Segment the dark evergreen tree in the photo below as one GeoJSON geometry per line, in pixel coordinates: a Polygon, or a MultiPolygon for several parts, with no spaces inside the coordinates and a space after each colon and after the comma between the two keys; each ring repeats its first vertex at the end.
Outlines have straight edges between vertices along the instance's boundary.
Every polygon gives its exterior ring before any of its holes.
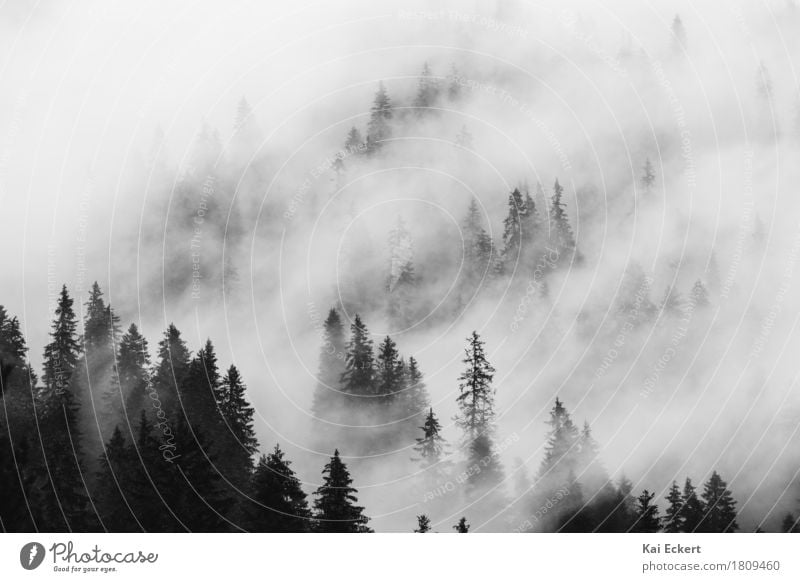
{"type": "MultiPolygon", "coordinates": [[[[402,383],[403,389],[400,400],[402,407],[401,413],[403,417],[409,419],[409,426],[416,426],[422,418],[429,406],[429,397],[422,373],[416,360],[413,356],[408,359],[408,365],[403,367],[405,377],[402,383]]],[[[412,432],[416,432],[415,428],[412,432]]]]}
{"type": "Polygon", "coordinates": [[[430,519],[424,514],[417,516],[418,525],[414,532],[415,533],[429,533],[431,529],[430,523],[430,519]]]}
{"type": "Polygon", "coordinates": [[[465,517],[461,517],[459,521],[453,528],[457,533],[468,533],[470,528],[470,524],[468,524],[465,517]]]}
{"type": "Polygon", "coordinates": [[[641,533],[651,533],[659,531],[661,527],[658,512],[658,506],[651,503],[656,494],[650,493],[645,489],[637,499],[636,516],[634,524],[631,531],[641,533]]]}
{"type": "Polygon", "coordinates": [[[500,270],[506,274],[511,274],[515,269],[519,267],[523,257],[523,236],[522,232],[523,224],[523,217],[526,211],[525,204],[525,200],[519,189],[514,189],[508,199],[508,213],[503,223],[503,247],[500,262],[500,270]]]}
{"type": "Polygon", "coordinates": [[[418,461],[423,469],[430,469],[438,475],[445,472],[447,463],[445,456],[446,441],[441,435],[441,426],[431,407],[423,425],[420,429],[422,430],[422,436],[416,439],[417,444],[413,447],[417,456],[413,460],[418,461]]]}
{"type": "Polygon", "coordinates": [[[380,82],[371,110],[370,119],[368,125],[366,148],[367,153],[372,154],[377,153],[384,146],[384,142],[391,137],[391,128],[390,123],[393,115],[391,102],[383,82],[380,82]]]}
{"type": "Polygon", "coordinates": [[[178,388],[182,385],[189,370],[190,358],[190,353],[181,337],[181,333],[174,324],[170,324],[158,344],[158,357],[152,379],[152,387],[161,404],[161,408],[167,416],[178,410],[179,406],[177,396],[178,388]]]}
{"type": "Polygon", "coordinates": [[[342,374],[341,381],[342,390],[346,393],[355,397],[374,394],[375,361],[374,363],[373,343],[368,330],[357,313],[351,326],[351,338],[346,348],[345,370],[342,374]]]}
{"type": "Polygon", "coordinates": [[[566,205],[562,200],[563,189],[556,179],[554,186],[554,192],[551,200],[550,211],[550,246],[557,251],[560,263],[569,263],[576,259],[580,258],[577,253],[575,238],[565,209],[566,205]]]}
{"type": "Polygon", "coordinates": [[[388,335],[378,347],[377,352],[377,372],[375,380],[375,392],[382,397],[378,401],[378,406],[387,407],[401,394],[404,387],[405,371],[395,342],[388,335]]]}
{"type": "Polygon", "coordinates": [[[277,444],[274,451],[267,456],[261,455],[253,475],[253,493],[247,519],[249,531],[283,533],[312,531],[313,527],[312,519],[305,494],[295,473],[291,468],[291,462],[284,458],[284,453],[277,444]]]}
{"type": "Polygon", "coordinates": [[[495,370],[485,357],[484,343],[477,332],[473,331],[472,335],[467,339],[468,345],[465,351],[465,357],[462,361],[466,366],[465,371],[458,378],[460,392],[457,401],[459,412],[455,420],[457,425],[464,431],[466,441],[471,442],[480,434],[491,434],[493,430],[494,412],[494,391],[492,384],[495,370]]]}
{"type": "Polygon", "coordinates": [[[705,508],[702,501],[698,497],[690,478],[687,478],[684,487],[682,497],[682,508],[681,512],[682,520],[682,532],[690,533],[698,531],[705,514],[705,508]]]}
{"type": "Polygon", "coordinates": [[[341,387],[340,382],[345,369],[345,357],[346,343],[344,329],[340,316],[335,308],[331,308],[324,323],[323,332],[323,341],[320,353],[317,383],[313,396],[312,407],[312,413],[316,419],[323,421],[317,424],[316,430],[321,432],[319,441],[325,441],[331,436],[332,430],[328,422],[336,422],[341,419],[342,409],[345,404],[340,391],[341,387]]]}
{"type": "Polygon", "coordinates": [[[88,499],[85,485],[82,459],[81,436],[78,425],[79,404],[73,391],[72,381],[80,353],[77,331],[78,321],[73,309],[73,301],[64,285],[58,300],[50,335],[51,341],[44,349],[44,387],[39,400],[39,428],[45,453],[45,470],[51,481],[39,507],[41,528],[48,531],[83,531],[89,527],[88,499]]]}
{"type": "Polygon", "coordinates": [[[715,470],[704,486],[703,497],[705,513],[696,531],[715,533],[731,533],[739,529],[736,519],[736,503],[727,487],[726,483],[715,470]]]}
{"type": "Polygon", "coordinates": [[[132,424],[134,420],[138,419],[140,411],[147,406],[146,400],[147,396],[146,391],[149,379],[150,358],[147,341],[140,333],[137,326],[132,323],[120,340],[117,364],[117,371],[119,383],[125,402],[126,413],[132,424]]]}
{"type": "Polygon", "coordinates": [[[100,459],[100,468],[96,481],[96,486],[93,495],[98,513],[103,526],[108,532],[135,532],[142,531],[142,526],[138,521],[130,505],[130,494],[128,490],[132,482],[131,469],[136,461],[130,457],[131,450],[126,446],[125,439],[120,429],[116,427],[109,442],[105,446],[105,450],[100,459]]]}
{"type": "Polygon", "coordinates": [[[683,513],[683,497],[680,488],[674,480],[666,497],[669,504],[666,510],[663,521],[664,525],[664,531],[668,533],[677,533],[685,530],[684,524],[685,520],[683,513]]]}
{"type": "Polygon", "coordinates": [[[580,449],[578,445],[579,433],[573,422],[569,413],[557,397],[554,406],[550,413],[550,418],[547,422],[549,428],[543,460],[539,472],[540,479],[552,479],[556,481],[564,481],[563,477],[569,472],[575,470],[578,453],[580,449]]]}
{"type": "Polygon", "coordinates": [[[221,382],[218,391],[217,402],[223,425],[220,443],[217,453],[219,457],[217,464],[222,474],[239,490],[244,490],[253,470],[253,456],[259,447],[253,424],[254,409],[246,398],[246,387],[236,366],[231,364],[221,382]]]}
{"type": "Polygon", "coordinates": [[[341,460],[337,449],[329,463],[323,468],[323,484],[314,492],[317,497],[314,503],[319,531],[325,533],[372,533],[371,529],[366,526],[369,520],[363,513],[363,507],[357,506],[356,489],[352,487],[352,480],[345,464],[341,460]]]}
{"type": "Polygon", "coordinates": [[[417,93],[413,102],[416,115],[421,117],[430,113],[430,108],[434,106],[438,95],[438,84],[436,80],[433,76],[427,62],[424,65],[419,77],[417,93]]]}

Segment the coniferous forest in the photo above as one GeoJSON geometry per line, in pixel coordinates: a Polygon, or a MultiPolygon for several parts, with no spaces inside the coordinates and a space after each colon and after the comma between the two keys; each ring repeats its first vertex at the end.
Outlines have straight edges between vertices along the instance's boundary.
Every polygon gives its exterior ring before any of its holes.
{"type": "MultiPolygon", "coordinates": [[[[342,33],[336,46],[298,48],[297,71],[245,60],[199,73],[169,60],[152,96],[122,112],[142,127],[117,126],[75,114],[87,136],[106,136],[89,161],[64,159],[58,185],[39,167],[29,192],[9,156],[0,157],[3,215],[9,265],[0,292],[0,527],[3,532],[254,532],[307,533],[800,532],[800,398],[797,391],[796,289],[798,169],[778,158],[800,152],[800,102],[775,53],[753,63],[745,53],[728,69],[719,64],[693,16],[675,14],[639,35],[600,36],[596,19],[489,1],[483,20],[402,9],[363,36],[397,41],[403,53],[356,51],[364,37],[342,33]],[[215,82],[226,85],[219,99],[169,117],[170,85],[195,86],[194,100],[210,99],[215,82]],[[42,223],[16,224],[35,206],[4,196],[34,200],[36,187],[46,193],[42,223]],[[303,56],[319,49],[355,56],[306,69],[303,56]],[[397,24],[414,24],[418,45],[394,37],[397,24]]],[[[35,91],[8,111],[22,120],[45,117],[35,91]]],[[[241,36],[265,55],[282,54],[271,38],[241,36]]],[[[800,11],[786,7],[785,22],[800,24],[800,11]]],[[[221,32],[202,40],[220,52],[221,32]]],[[[24,143],[33,129],[11,135],[24,143]]]]}

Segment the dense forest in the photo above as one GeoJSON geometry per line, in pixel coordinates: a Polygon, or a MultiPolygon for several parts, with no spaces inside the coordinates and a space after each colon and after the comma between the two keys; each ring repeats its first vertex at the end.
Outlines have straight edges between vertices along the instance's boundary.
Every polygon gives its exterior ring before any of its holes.
{"type": "MultiPolygon", "coordinates": [[[[347,87],[355,112],[319,129],[312,149],[281,158],[256,122],[258,113],[243,97],[237,104],[229,140],[205,122],[180,162],[168,162],[163,132],[124,185],[144,198],[120,201],[122,243],[108,253],[136,251],[136,282],[129,260],[108,260],[108,285],[59,284],[50,295],[48,338],[32,357],[29,338],[44,337],[41,331],[0,305],[0,529],[5,532],[626,532],[731,532],[767,530],[800,533],[795,418],[790,379],[796,372],[769,343],[792,333],[776,313],[791,307],[788,283],[795,258],[778,252],[764,219],[770,209],[766,193],[753,206],[747,193],[740,219],[732,188],[718,207],[702,199],[704,150],[712,150],[708,136],[696,130],[687,155],[687,113],[678,105],[693,89],[659,79],[668,73],[685,79],[692,38],[676,15],[657,60],[624,44],[612,63],[653,102],[655,128],[622,118],[624,148],[598,120],[599,151],[559,128],[558,110],[538,84],[530,91],[522,74],[449,54],[414,63],[414,73],[347,87]],[[224,337],[217,315],[224,312],[227,339],[190,342],[183,333],[196,318],[203,337],[224,337]],[[495,132],[495,123],[520,127],[541,150],[495,132]],[[253,365],[259,351],[267,366],[253,365]]],[[[793,129],[763,122],[780,105],[765,64],[747,73],[749,134],[745,162],[727,151],[724,163],[744,167],[751,191],[763,144],[800,137],[800,108],[793,129]]],[[[566,22],[589,72],[607,81],[606,57],[582,31],[590,22],[566,22]]],[[[568,67],[551,54],[532,64],[567,86],[568,67]]]]}
{"type": "MultiPolygon", "coordinates": [[[[357,488],[337,448],[322,470],[323,483],[309,500],[278,443],[268,454],[260,454],[244,380],[234,364],[221,372],[211,339],[192,356],[176,327],[170,325],[159,342],[157,360],[151,365],[147,341],[132,323],[124,334],[96,282],[86,303],[86,321],[78,322],[66,285],[60,293],[40,381],[26,360],[27,347],[17,320],[0,307],[0,338],[4,405],[0,518],[4,531],[163,531],[370,532],[368,512],[357,504],[357,488]],[[81,418],[88,416],[92,430],[80,431],[81,418]]],[[[366,326],[357,315],[347,335],[336,308],[326,318],[318,387],[314,404],[320,416],[344,426],[366,415],[378,427],[365,440],[347,445],[367,455],[406,438],[415,438],[414,459],[420,466],[419,488],[432,498],[446,494],[455,482],[475,496],[489,497],[500,527],[517,531],[622,532],[736,532],[736,504],[724,480],[714,471],[699,494],[688,477],[682,487],[672,482],[663,516],[647,489],[637,496],[625,476],[614,483],[603,468],[589,425],[576,426],[563,403],[556,399],[548,423],[545,452],[535,485],[520,493],[514,502],[516,527],[504,511],[510,502],[502,492],[503,468],[496,450],[493,369],[477,332],[467,339],[459,385],[457,425],[463,430],[463,459],[450,453],[436,414],[429,404],[422,373],[414,357],[405,362],[389,336],[375,350],[366,326]]],[[[421,513],[416,532],[431,532],[430,517],[421,513]]],[[[470,527],[464,516],[453,528],[465,534],[470,527]]],[[[787,514],[784,529],[798,531],[794,517],[787,514]]],[[[334,429],[323,434],[326,442],[341,440],[334,429]]]]}

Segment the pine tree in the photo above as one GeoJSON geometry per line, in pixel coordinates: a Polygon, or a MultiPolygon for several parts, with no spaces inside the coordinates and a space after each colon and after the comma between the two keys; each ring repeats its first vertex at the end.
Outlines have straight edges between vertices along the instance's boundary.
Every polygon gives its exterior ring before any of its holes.
{"type": "Polygon", "coordinates": [[[248,510],[248,530],[255,532],[287,533],[311,531],[313,524],[305,493],[302,490],[300,482],[291,468],[291,462],[284,459],[284,453],[277,444],[274,450],[267,456],[261,455],[253,475],[252,502],[248,510]]]}
{"type": "Polygon", "coordinates": [[[57,305],[50,335],[52,340],[44,349],[44,390],[40,397],[41,414],[40,431],[45,450],[46,469],[51,481],[40,508],[42,528],[51,531],[64,531],[81,530],[88,527],[87,494],[83,479],[81,436],[78,426],[79,404],[73,391],[72,381],[80,353],[80,348],[77,335],[77,321],[67,289],[63,285],[57,305]]]}
{"type": "Polygon", "coordinates": [[[253,456],[259,448],[253,425],[254,409],[246,398],[246,387],[236,366],[231,365],[222,379],[217,394],[217,403],[223,426],[218,450],[219,458],[218,465],[222,473],[239,489],[244,489],[253,469],[253,456]]]}
{"type": "Polygon", "coordinates": [[[508,199],[508,213],[503,223],[504,228],[503,232],[502,269],[504,273],[510,274],[522,260],[523,246],[522,223],[522,218],[525,214],[525,201],[519,189],[514,189],[508,199]]]}
{"type": "Polygon", "coordinates": [[[345,149],[347,153],[351,155],[353,154],[360,153],[363,148],[364,141],[362,135],[354,125],[348,133],[345,143],[345,149]]]}
{"type": "Polygon", "coordinates": [[[577,440],[577,451],[575,455],[575,468],[576,474],[580,475],[587,494],[591,497],[608,487],[609,483],[609,478],[607,473],[599,459],[599,445],[592,435],[591,429],[587,421],[585,422],[582,430],[577,440]]]}
{"type": "Polygon", "coordinates": [[[153,373],[152,382],[153,388],[166,415],[172,414],[178,407],[177,393],[178,389],[183,383],[189,370],[190,358],[190,353],[181,337],[181,333],[173,323],[169,325],[158,345],[158,359],[153,373]]]}
{"type": "Polygon", "coordinates": [[[473,331],[472,335],[467,338],[468,346],[465,351],[465,357],[462,361],[466,366],[466,370],[458,377],[460,394],[457,398],[457,402],[460,412],[455,419],[457,425],[465,432],[465,439],[469,442],[473,441],[478,435],[492,432],[494,417],[494,397],[495,391],[492,387],[492,382],[495,370],[485,357],[484,344],[477,332],[473,331]]]}
{"type": "Polygon", "coordinates": [[[422,430],[422,436],[416,439],[417,444],[414,447],[417,457],[412,460],[418,461],[423,469],[428,469],[433,468],[434,472],[441,473],[445,468],[445,453],[446,441],[441,435],[441,426],[431,407],[423,425],[420,429],[422,430]]]}
{"type": "Polygon", "coordinates": [[[736,521],[736,512],[735,507],[736,503],[727,487],[727,483],[714,471],[704,487],[703,498],[705,510],[704,516],[696,531],[715,533],[726,533],[735,532],[739,527],[736,521]]]}
{"type": "Polygon", "coordinates": [[[636,510],[636,520],[631,531],[641,533],[653,533],[660,530],[660,519],[658,513],[658,506],[651,503],[656,494],[650,493],[645,489],[637,499],[638,503],[636,510]]]}
{"type": "Polygon", "coordinates": [[[449,101],[454,102],[459,101],[462,95],[459,72],[455,65],[453,64],[447,78],[447,96],[449,101]]]}
{"type": "Polygon", "coordinates": [[[649,157],[647,157],[643,169],[643,174],[641,180],[645,193],[649,194],[654,186],[656,177],[654,169],[649,157]]]}
{"type": "Polygon", "coordinates": [[[343,324],[336,308],[331,308],[324,323],[323,332],[323,344],[320,351],[318,381],[313,397],[312,410],[315,418],[330,421],[338,420],[343,403],[340,392],[340,382],[345,369],[345,354],[346,344],[343,324]]]}
{"type": "Polygon", "coordinates": [[[221,382],[215,350],[212,342],[209,338],[205,344],[190,362],[180,386],[181,409],[193,432],[201,432],[212,447],[210,452],[219,453],[218,449],[214,445],[220,441],[226,431],[219,413],[217,402],[221,394],[221,382]]]}
{"type": "Polygon", "coordinates": [[[690,478],[687,477],[684,487],[682,497],[682,508],[681,512],[682,520],[682,527],[681,531],[687,533],[698,531],[705,514],[705,508],[702,502],[698,497],[690,478]]]}
{"type": "Polygon", "coordinates": [[[419,117],[423,117],[431,112],[430,108],[434,106],[438,95],[438,86],[436,81],[432,74],[427,62],[424,65],[419,77],[417,93],[412,105],[415,109],[415,114],[419,117]]]}
{"type": "Polygon", "coordinates": [[[414,255],[413,241],[401,217],[398,217],[396,225],[389,233],[389,272],[387,277],[386,288],[388,296],[388,306],[389,316],[396,326],[406,327],[412,323],[413,317],[413,308],[416,302],[415,292],[418,282],[414,270],[413,259],[414,255]]]}
{"type": "Polygon", "coordinates": [[[453,528],[457,533],[468,533],[470,528],[470,524],[468,524],[465,517],[461,517],[459,521],[453,528]]]}
{"type": "Polygon", "coordinates": [[[357,506],[356,489],[352,487],[352,480],[346,466],[341,460],[337,449],[330,461],[323,469],[323,484],[315,492],[316,498],[314,505],[316,512],[315,517],[318,523],[318,531],[325,533],[370,533],[373,531],[366,525],[370,519],[363,514],[363,507],[357,506]]]}
{"type": "Polygon", "coordinates": [[[141,335],[136,325],[132,323],[120,340],[117,367],[118,380],[125,402],[125,407],[128,418],[132,420],[139,417],[139,412],[145,407],[146,390],[149,380],[150,359],[147,340],[141,335]]]}
{"type": "Polygon", "coordinates": [[[565,209],[567,205],[562,202],[563,189],[556,179],[554,186],[554,192],[551,200],[550,211],[550,245],[556,250],[561,261],[566,261],[570,262],[574,259],[580,259],[577,254],[575,238],[565,209]]]}
{"type": "Polygon", "coordinates": [[[414,532],[415,533],[429,533],[431,528],[430,523],[430,519],[424,514],[417,516],[418,525],[414,532]]]}
{"type": "Polygon", "coordinates": [[[390,122],[393,116],[392,105],[383,82],[380,82],[377,92],[375,96],[368,125],[366,148],[368,154],[374,154],[381,150],[385,142],[391,137],[391,129],[390,122]]]}
{"type": "Polygon", "coordinates": [[[489,274],[489,268],[494,257],[494,248],[493,241],[484,228],[479,206],[477,200],[473,197],[470,202],[466,216],[462,222],[464,269],[464,288],[460,304],[465,305],[474,295],[478,287],[486,278],[489,274]]]}
{"type": "Polygon", "coordinates": [[[540,478],[561,481],[568,471],[574,471],[579,450],[579,435],[569,413],[557,397],[554,406],[550,413],[550,418],[547,422],[550,428],[548,432],[544,456],[539,472],[540,478]]]}
{"type": "Polygon", "coordinates": [[[408,365],[403,367],[405,377],[402,383],[403,391],[399,400],[401,407],[400,415],[408,420],[409,435],[413,435],[416,431],[416,426],[429,407],[429,397],[423,375],[415,358],[411,356],[408,361],[408,365]]]}
{"type": "Polygon", "coordinates": [[[669,505],[665,512],[664,521],[664,531],[668,533],[677,533],[685,530],[685,519],[683,515],[683,497],[679,487],[674,480],[666,498],[669,503],[669,505]]]}
{"type": "Polygon", "coordinates": [[[374,394],[374,363],[373,342],[365,325],[357,313],[351,326],[351,338],[347,346],[345,365],[345,370],[342,374],[341,383],[343,391],[350,395],[359,396],[374,394]]]}
{"type": "Polygon", "coordinates": [[[130,470],[134,461],[130,458],[130,451],[126,445],[124,437],[118,426],[116,427],[100,459],[100,469],[96,480],[97,484],[93,496],[96,502],[96,507],[103,526],[110,532],[134,532],[141,531],[142,527],[136,518],[129,504],[129,488],[131,481],[130,470]]]}

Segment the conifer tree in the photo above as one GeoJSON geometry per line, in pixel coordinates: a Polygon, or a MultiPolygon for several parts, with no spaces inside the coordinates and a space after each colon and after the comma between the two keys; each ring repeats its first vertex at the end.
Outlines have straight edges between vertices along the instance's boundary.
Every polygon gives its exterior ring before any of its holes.
{"type": "Polygon", "coordinates": [[[153,388],[161,403],[162,408],[167,415],[172,414],[178,407],[177,393],[178,389],[183,383],[189,370],[190,358],[190,353],[181,337],[181,333],[173,323],[169,325],[158,345],[158,357],[152,378],[153,388]]]}
{"type": "Polygon", "coordinates": [[[658,506],[651,503],[656,494],[650,493],[645,489],[637,499],[636,514],[636,519],[632,529],[633,532],[644,533],[652,533],[660,530],[660,519],[658,513],[658,506]]]}
{"type": "Polygon", "coordinates": [[[417,516],[418,525],[414,532],[415,533],[429,533],[431,528],[430,524],[430,520],[427,515],[423,514],[417,516]]]}
{"type": "Polygon", "coordinates": [[[354,125],[348,133],[345,143],[345,149],[347,153],[351,155],[359,152],[362,150],[364,141],[360,132],[354,125]]]}
{"type": "Polygon", "coordinates": [[[402,413],[404,417],[409,418],[410,422],[416,425],[422,417],[425,411],[429,406],[429,397],[423,375],[415,358],[409,357],[408,365],[404,367],[405,378],[403,384],[403,391],[401,400],[402,406],[402,413]]]}
{"type": "Polygon", "coordinates": [[[503,223],[504,228],[503,230],[502,271],[509,275],[514,269],[523,259],[523,235],[522,231],[523,225],[523,218],[526,211],[525,204],[525,200],[519,189],[515,188],[508,197],[508,213],[503,223]]]}
{"type": "Polygon", "coordinates": [[[147,340],[140,333],[137,326],[132,323],[120,340],[117,364],[117,373],[121,391],[125,399],[125,406],[128,417],[132,420],[139,418],[139,413],[145,406],[146,390],[149,377],[150,359],[147,340]]]}
{"type": "Polygon", "coordinates": [[[495,391],[492,386],[492,382],[495,370],[486,358],[483,342],[477,332],[473,331],[472,335],[467,339],[468,345],[465,351],[465,357],[462,361],[467,367],[458,378],[460,394],[457,398],[457,403],[460,411],[455,420],[457,425],[464,431],[466,440],[470,442],[480,434],[492,432],[494,417],[494,397],[495,391]]]}
{"type": "Polygon", "coordinates": [[[78,425],[79,404],[74,393],[72,383],[80,352],[77,334],[77,319],[73,309],[73,301],[63,285],[57,305],[50,335],[52,340],[44,349],[44,390],[40,397],[41,411],[40,431],[46,457],[46,470],[51,479],[40,508],[43,529],[51,531],[68,531],[85,529],[88,525],[87,496],[83,475],[81,436],[78,425]]]}
{"type": "Polygon", "coordinates": [[[220,445],[217,450],[219,457],[218,465],[222,473],[239,489],[244,489],[253,469],[253,456],[259,448],[253,425],[254,409],[246,398],[246,387],[236,365],[231,365],[222,379],[217,394],[217,404],[223,425],[220,445]]]}
{"type": "Polygon", "coordinates": [[[359,396],[368,395],[374,393],[374,377],[375,367],[374,362],[373,343],[365,324],[357,313],[351,326],[351,337],[346,350],[345,370],[342,374],[341,383],[343,391],[350,395],[359,396]]]}
{"type": "Polygon", "coordinates": [[[433,76],[427,61],[424,65],[419,77],[417,93],[413,102],[413,107],[415,107],[415,114],[420,117],[424,116],[430,113],[430,109],[435,103],[438,93],[438,86],[436,80],[433,76]]]}
{"type": "Polygon", "coordinates": [[[405,370],[395,343],[388,335],[377,348],[377,373],[375,381],[375,392],[382,397],[378,403],[380,406],[387,406],[400,394],[404,386],[404,382],[405,370]]]}
{"type": "Polygon", "coordinates": [[[129,488],[132,476],[130,472],[133,462],[130,456],[130,451],[126,445],[124,437],[118,426],[116,427],[100,458],[100,468],[96,481],[97,485],[93,494],[100,519],[104,528],[110,532],[134,532],[141,531],[141,525],[138,521],[129,504],[129,488]]]}
{"type": "Polygon", "coordinates": [[[260,457],[253,476],[253,502],[248,512],[248,530],[256,532],[266,532],[283,533],[311,531],[313,525],[305,494],[295,473],[291,468],[291,461],[284,459],[284,453],[277,444],[269,455],[260,457]]]}
{"type": "Polygon", "coordinates": [[[434,468],[435,471],[440,472],[444,469],[444,461],[446,443],[445,439],[441,436],[441,426],[431,407],[423,425],[420,429],[422,430],[422,436],[416,439],[417,444],[413,447],[417,456],[414,460],[419,462],[424,469],[434,468]]]}
{"type": "Polygon", "coordinates": [[[468,524],[465,517],[461,517],[459,521],[453,528],[456,533],[468,533],[470,528],[470,524],[468,524]]]}
{"type": "Polygon", "coordinates": [[[736,503],[727,487],[727,484],[715,470],[706,483],[702,495],[705,511],[703,518],[696,531],[715,533],[728,533],[735,532],[739,527],[736,521],[736,503]]]}
{"type": "Polygon", "coordinates": [[[392,107],[391,102],[383,82],[380,82],[372,105],[370,119],[368,123],[366,150],[368,154],[376,154],[383,146],[385,141],[391,137],[391,129],[390,122],[393,116],[392,107]]]}
{"type": "Polygon", "coordinates": [[[336,308],[331,308],[324,323],[323,332],[323,341],[320,353],[318,377],[312,403],[312,411],[315,418],[331,421],[338,419],[343,402],[340,392],[340,382],[345,369],[345,357],[346,343],[343,324],[336,308]]]}
{"type": "Polygon", "coordinates": [[[569,471],[574,471],[579,450],[578,445],[579,435],[569,413],[557,397],[555,403],[550,413],[550,418],[547,422],[549,428],[543,460],[539,472],[540,478],[556,478],[556,480],[563,480],[563,476],[569,471]]]}
{"type": "Polygon", "coordinates": [[[570,262],[574,259],[578,259],[575,238],[565,209],[566,205],[562,200],[563,188],[556,179],[554,186],[554,192],[551,200],[550,211],[550,245],[555,248],[561,261],[565,261],[570,262]]]}
{"type": "Polygon", "coordinates": [[[664,531],[668,533],[675,533],[684,531],[684,527],[685,519],[683,515],[683,497],[680,488],[674,480],[666,497],[669,504],[665,512],[664,521],[664,531]]]}
{"type": "Polygon", "coordinates": [[[316,498],[314,504],[316,511],[315,517],[318,524],[318,531],[325,533],[372,533],[371,529],[366,526],[369,520],[363,513],[363,507],[357,506],[356,489],[352,487],[352,479],[346,466],[341,460],[337,449],[330,461],[323,469],[323,484],[315,492],[316,498]]]}
{"type": "Polygon", "coordinates": [[[682,532],[690,533],[698,531],[705,514],[705,508],[702,502],[698,497],[690,478],[686,478],[682,496],[682,508],[681,512],[682,520],[682,532]]]}

